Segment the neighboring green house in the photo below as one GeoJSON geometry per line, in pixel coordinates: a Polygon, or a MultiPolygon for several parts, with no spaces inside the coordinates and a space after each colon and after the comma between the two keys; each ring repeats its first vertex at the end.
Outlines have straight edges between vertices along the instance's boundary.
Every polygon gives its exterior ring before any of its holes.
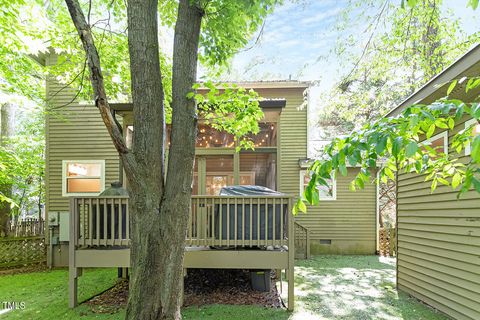
{"type": "MultiPolygon", "coordinates": [[[[423,176],[412,174],[401,174],[397,180],[398,192],[397,196],[398,206],[398,233],[397,278],[398,288],[418,298],[428,304],[456,319],[480,319],[480,196],[474,189],[457,200],[457,192],[446,186],[439,186],[432,194],[430,190],[430,182],[425,182],[423,176]]],[[[480,45],[478,45],[409,97],[387,116],[396,116],[408,106],[417,103],[430,103],[447,95],[447,90],[452,80],[458,79],[459,83],[449,97],[469,102],[478,101],[480,89],[465,91],[466,79],[480,76],[480,45]]],[[[466,116],[457,122],[453,130],[438,131],[428,142],[443,149],[450,157],[457,157],[464,163],[469,161],[469,147],[459,155],[449,146],[451,137],[459,131],[472,126],[475,134],[480,134],[480,126],[477,121],[466,116]]]]}

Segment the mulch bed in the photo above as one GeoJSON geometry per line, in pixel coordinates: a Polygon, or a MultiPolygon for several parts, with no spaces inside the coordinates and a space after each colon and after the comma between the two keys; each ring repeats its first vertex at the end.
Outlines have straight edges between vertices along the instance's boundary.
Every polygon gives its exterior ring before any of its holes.
{"type": "MultiPolygon", "coordinates": [[[[267,307],[279,308],[285,307],[276,288],[275,281],[272,273],[271,284],[271,290],[268,292],[261,292],[252,289],[250,283],[250,275],[248,270],[203,269],[189,269],[185,279],[184,306],[197,306],[209,304],[248,305],[259,305],[267,307]]],[[[85,303],[91,306],[92,312],[103,313],[115,313],[120,307],[126,307],[128,296],[128,280],[120,280],[114,287],[91,299],[85,303]]]]}

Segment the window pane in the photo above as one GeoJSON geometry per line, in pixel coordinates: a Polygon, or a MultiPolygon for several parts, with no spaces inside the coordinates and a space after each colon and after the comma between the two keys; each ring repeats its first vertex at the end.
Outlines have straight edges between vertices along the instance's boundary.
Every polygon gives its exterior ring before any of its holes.
{"type": "Polygon", "coordinates": [[[442,137],[439,138],[434,140],[429,144],[430,146],[431,147],[436,150],[437,153],[443,153],[445,152],[444,145],[444,138],[442,137]]]}
{"type": "Polygon", "coordinates": [[[100,177],[101,175],[101,164],[97,163],[68,163],[67,166],[67,176],[70,177],[100,177]]]}
{"type": "Polygon", "coordinates": [[[263,186],[271,189],[276,190],[276,153],[242,153],[240,155],[240,184],[245,185],[254,185],[263,186]]]}
{"type": "Polygon", "coordinates": [[[434,136],[428,140],[427,140],[421,144],[421,149],[424,153],[428,153],[430,152],[430,148],[435,150],[436,153],[439,154],[443,153],[448,154],[448,150],[445,149],[445,147],[447,136],[447,134],[448,133],[444,132],[440,134],[435,136],[434,136]],[[428,148],[424,147],[428,145],[428,148]]]}
{"type": "Polygon", "coordinates": [[[68,179],[67,177],[67,192],[70,193],[98,193],[101,191],[100,184],[100,179],[68,179]]]}
{"type": "Polygon", "coordinates": [[[255,147],[272,147],[276,146],[277,134],[277,124],[275,123],[269,122],[265,122],[263,123],[259,123],[259,128],[260,130],[258,134],[249,136],[253,141],[255,147]]]}
{"type": "Polygon", "coordinates": [[[222,187],[233,184],[233,156],[206,156],[206,195],[218,195],[222,187]]]}
{"type": "MultiPolygon", "coordinates": [[[[326,181],[328,185],[328,187],[323,185],[317,185],[317,188],[319,192],[319,198],[324,200],[333,199],[335,198],[335,190],[334,192],[335,185],[335,181],[331,179],[326,179],[326,181]]],[[[303,180],[303,189],[304,191],[310,181],[310,176],[308,171],[304,173],[303,180]]]]}
{"type": "Polygon", "coordinates": [[[472,121],[467,121],[466,126],[466,128],[472,128],[472,136],[478,136],[480,133],[480,124],[476,121],[478,120],[470,120],[472,121]]]}
{"type": "MultiPolygon", "coordinates": [[[[202,148],[206,148],[225,147],[233,148],[235,144],[233,135],[223,132],[217,130],[207,125],[203,124],[199,124],[198,129],[196,143],[196,147],[202,148]]],[[[170,141],[171,125],[167,125],[167,145],[170,146],[170,141]]]]}

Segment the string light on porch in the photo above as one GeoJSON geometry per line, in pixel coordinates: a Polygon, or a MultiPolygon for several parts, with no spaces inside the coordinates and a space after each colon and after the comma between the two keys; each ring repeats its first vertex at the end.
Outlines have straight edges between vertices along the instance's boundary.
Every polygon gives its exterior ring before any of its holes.
{"type": "MultiPolygon", "coordinates": [[[[235,147],[235,143],[233,135],[226,132],[222,132],[207,126],[203,126],[199,128],[197,139],[197,147],[209,148],[214,147],[223,147],[230,148],[235,147]]],[[[269,123],[260,123],[260,132],[255,135],[250,135],[244,138],[244,140],[250,139],[253,143],[254,147],[264,147],[274,145],[275,143],[274,139],[275,135],[275,124],[269,123]]]]}

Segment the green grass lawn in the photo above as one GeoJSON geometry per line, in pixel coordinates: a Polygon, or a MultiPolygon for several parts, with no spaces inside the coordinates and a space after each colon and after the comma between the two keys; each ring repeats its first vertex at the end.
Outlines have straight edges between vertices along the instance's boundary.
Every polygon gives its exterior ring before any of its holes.
{"type": "MultiPolygon", "coordinates": [[[[292,320],[329,319],[448,319],[404,294],[395,292],[395,268],[391,262],[387,263],[380,262],[377,256],[318,256],[308,261],[297,261],[296,270],[296,301],[294,314],[281,309],[271,309],[258,306],[241,306],[213,305],[186,308],[182,311],[184,319],[227,320],[255,320],[259,319],[292,320]]],[[[0,315],[2,319],[122,319],[124,315],[124,309],[112,314],[97,314],[92,312],[88,306],[82,305],[73,310],[68,309],[68,270],[60,270],[0,276],[0,301],[10,301],[25,302],[25,309],[11,311],[0,315]]],[[[112,269],[85,270],[83,275],[79,280],[79,299],[82,301],[110,287],[116,280],[116,270],[112,269]]],[[[286,293],[286,287],[282,292],[286,293]]]]}

